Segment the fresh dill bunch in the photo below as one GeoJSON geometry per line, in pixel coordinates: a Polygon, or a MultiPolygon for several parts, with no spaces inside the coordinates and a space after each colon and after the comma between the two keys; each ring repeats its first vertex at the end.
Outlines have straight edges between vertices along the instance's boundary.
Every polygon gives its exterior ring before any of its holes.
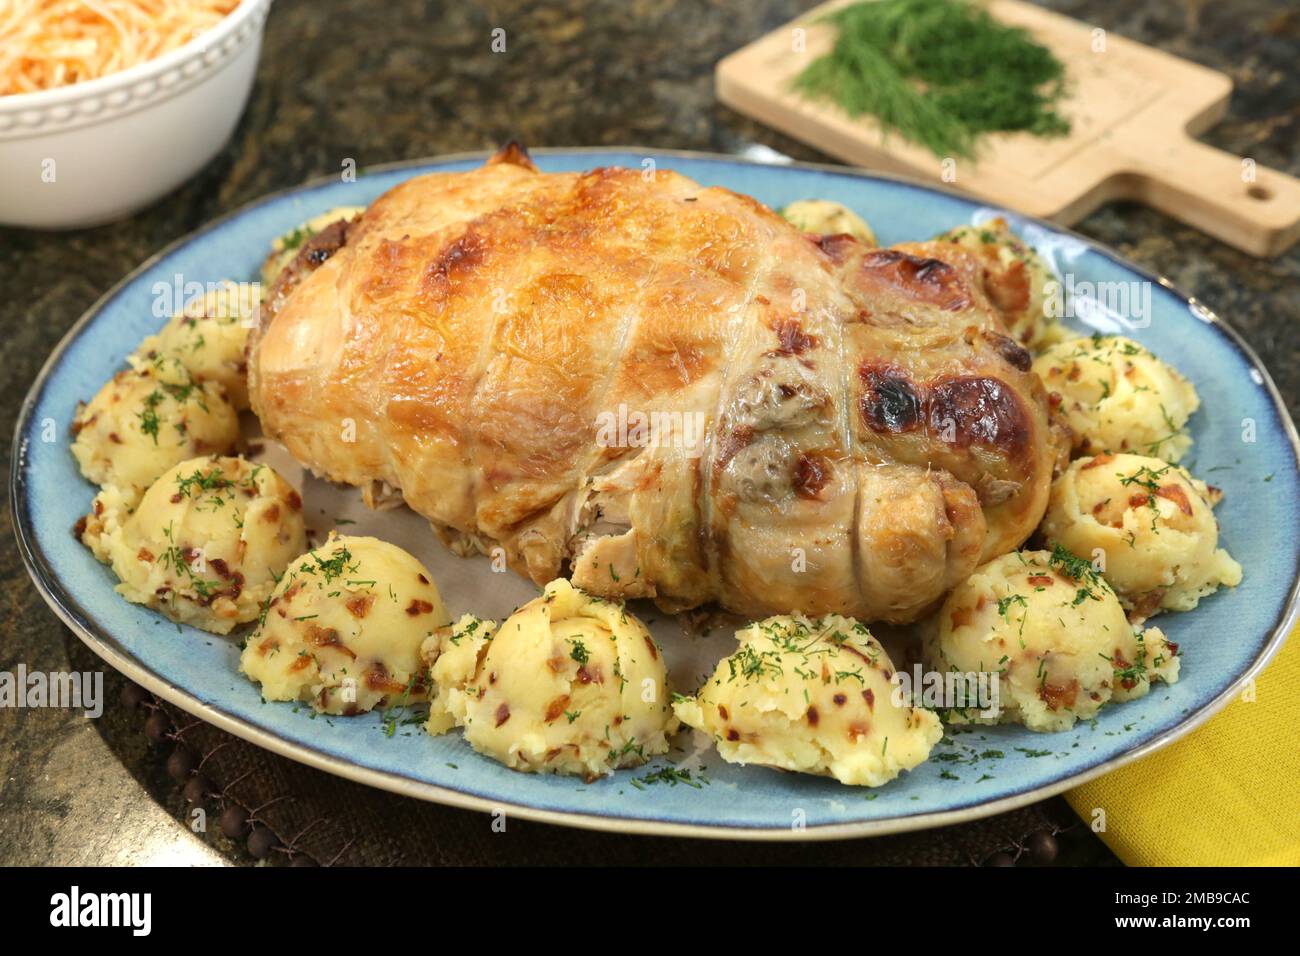
{"type": "Polygon", "coordinates": [[[1052,52],[1034,41],[1025,31],[1000,23],[971,0],[869,0],[840,9],[824,18],[838,30],[832,50],[809,65],[795,80],[794,88],[805,96],[832,100],[852,116],[873,115],[887,133],[896,132],[941,157],[973,158],[978,137],[985,132],[1026,131],[1042,137],[1067,134],[1070,123],[1054,109],[1065,90],[1065,69],[1052,52]]]}
{"type": "Polygon", "coordinates": [[[955,155],[965,157],[973,153],[973,134],[955,115],[949,112],[908,79],[888,55],[868,39],[851,31],[842,31],[833,52],[814,61],[796,78],[796,88],[806,94],[833,100],[851,116],[871,115],[877,118],[886,130],[895,130],[940,156],[955,155]]]}

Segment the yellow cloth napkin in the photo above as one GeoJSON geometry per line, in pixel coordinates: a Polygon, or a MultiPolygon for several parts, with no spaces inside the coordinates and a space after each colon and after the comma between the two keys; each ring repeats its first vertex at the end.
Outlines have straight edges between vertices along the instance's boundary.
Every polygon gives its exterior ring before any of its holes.
{"type": "Polygon", "coordinates": [[[1188,736],[1152,755],[1067,792],[1066,798],[1085,824],[1092,825],[1095,807],[1105,811],[1105,831],[1098,834],[1121,860],[1130,865],[1250,866],[1300,864],[1300,684],[1300,632],[1298,627],[1263,672],[1256,677],[1253,702],[1237,696],[1226,708],[1188,736]]]}

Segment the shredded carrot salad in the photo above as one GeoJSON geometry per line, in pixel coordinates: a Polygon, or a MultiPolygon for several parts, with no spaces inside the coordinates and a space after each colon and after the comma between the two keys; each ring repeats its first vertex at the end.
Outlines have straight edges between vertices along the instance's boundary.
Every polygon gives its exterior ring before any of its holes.
{"type": "Polygon", "coordinates": [[[0,96],[62,87],[119,71],[176,49],[217,24],[240,4],[240,0],[0,0],[0,96]]]}

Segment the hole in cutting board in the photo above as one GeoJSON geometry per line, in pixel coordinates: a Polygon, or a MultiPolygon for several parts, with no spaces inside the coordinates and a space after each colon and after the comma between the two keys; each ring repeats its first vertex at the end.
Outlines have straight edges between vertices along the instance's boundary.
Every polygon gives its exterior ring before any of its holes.
{"type": "Polygon", "coordinates": [[[1258,184],[1252,184],[1247,189],[1247,195],[1251,198],[1260,201],[1265,201],[1271,199],[1273,194],[1270,190],[1263,186],[1258,184]]]}

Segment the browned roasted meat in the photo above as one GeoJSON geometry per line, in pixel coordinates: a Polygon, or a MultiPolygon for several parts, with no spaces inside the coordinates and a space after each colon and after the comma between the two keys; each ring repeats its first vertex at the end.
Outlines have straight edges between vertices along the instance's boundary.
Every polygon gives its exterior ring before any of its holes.
{"type": "Polygon", "coordinates": [[[950,242],[874,250],[847,236],[808,237],[753,199],[665,172],[601,169],[586,173],[542,174],[516,149],[478,170],[413,178],[380,197],[324,257],[287,280],[250,345],[251,399],[266,431],[321,476],[367,488],[392,488],[445,535],[487,551],[499,546],[512,565],[541,583],[568,569],[577,585],[602,596],[651,596],[670,609],[712,601],[753,617],[795,609],[905,622],[919,616],[980,561],[1018,546],[1044,513],[1057,446],[1043,389],[987,296],[978,260],[950,242]]]}

